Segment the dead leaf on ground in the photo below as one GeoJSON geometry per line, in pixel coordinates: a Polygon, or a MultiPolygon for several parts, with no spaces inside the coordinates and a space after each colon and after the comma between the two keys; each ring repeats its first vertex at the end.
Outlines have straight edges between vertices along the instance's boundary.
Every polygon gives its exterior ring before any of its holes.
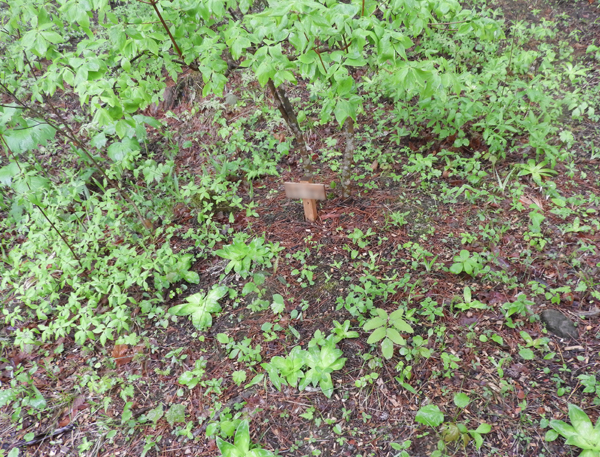
{"type": "Polygon", "coordinates": [[[67,412],[59,422],[58,427],[64,427],[73,421],[76,416],[78,411],[86,408],[89,406],[85,402],[85,395],[80,395],[75,398],[71,407],[68,413],[67,412]]]}
{"type": "Polygon", "coordinates": [[[128,363],[133,360],[134,354],[127,355],[129,349],[127,345],[115,345],[112,352],[112,356],[115,360],[116,364],[118,367],[128,363]]]}
{"type": "Polygon", "coordinates": [[[522,195],[519,201],[525,206],[528,207],[532,204],[534,204],[539,207],[540,210],[543,211],[543,202],[539,199],[533,196],[530,196],[522,195]]]}

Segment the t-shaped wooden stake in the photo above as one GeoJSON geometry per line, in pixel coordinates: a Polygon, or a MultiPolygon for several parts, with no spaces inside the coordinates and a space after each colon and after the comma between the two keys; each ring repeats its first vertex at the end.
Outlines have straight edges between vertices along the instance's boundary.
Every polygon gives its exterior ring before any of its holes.
{"type": "Polygon", "coordinates": [[[302,181],[299,183],[284,183],[287,198],[298,199],[302,199],[303,202],[304,212],[306,219],[312,222],[317,221],[318,213],[316,204],[316,200],[326,200],[325,187],[323,184],[314,184],[307,181],[302,181]]]}

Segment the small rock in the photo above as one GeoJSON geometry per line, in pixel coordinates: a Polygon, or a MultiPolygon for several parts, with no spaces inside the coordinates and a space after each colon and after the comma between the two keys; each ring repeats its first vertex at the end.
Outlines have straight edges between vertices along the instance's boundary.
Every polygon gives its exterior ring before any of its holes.
{"type": "Polygon", "coordinates": [[[546,324],[548,330],[561,338],[578,338],[578,332],[574,323],[559,311],[552,309],[544,310],[540,315],[541,321],[546,324]]]}
{"type": "Polygon", "coordinates": [[[235,95],[231,93],[228,93],[225,97],[225,104],[231,107],[235,106],[236,105],[238,101],[238,97],[235,95]]]}

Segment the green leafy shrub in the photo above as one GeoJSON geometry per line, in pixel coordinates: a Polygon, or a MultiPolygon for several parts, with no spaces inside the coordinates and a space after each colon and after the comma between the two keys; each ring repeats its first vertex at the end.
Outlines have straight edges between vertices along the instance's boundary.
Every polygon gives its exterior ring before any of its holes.
{"type": "Polygon", "coordinates": [[[386,359],[390,359],[393,355],[393,344],[403,345],[402,346],[406,345],[406,340],[402,338],[399,332],[409,333],[413,333],[413,329],[402,317],[404,313],[404,309],[399,309],[393,312],[388,316],[386,311],[379,308],[375,310],[378,316],[371,319],[364,324],[363,329],[366,331],[374,330],[366,342],[369,344],[374,344],[381,341],[381,347],[382,353],[386,359]]]}
{"type": "Polygon", "coordinates": [[[309,348],[306,355],[306,364],[309,368],[300,382],[299,389],[304,390],[310,384],[316,387],[318,384],[326,397],[330,398],[333,393],[333,382],[331,376],[331,372],[342,369],[347,359],[341,357],[343,353],[340,349],[336,348],[334,338],[330,337],[326,341],[321,347],[317,345],[309,348]]]}
{"type": "Polygon", "coordinates": [[[471,253],[466,250],[461,250],[459,255],[453,258],[454,262],[450,268],[450,271],[455,274],[460,274],[464,272],[469,275],[473,276],[477,276],[483,269],[483,260],[478,253],[471,253]]]}
{"type": "Polygon", "coordinates": [[[221,307],[218,301],[228,293],[229,288],[225,286],[220,286],[214,285],[210,292],[206,293],[199,292],[186,298],[188,303],[177,305],[169,308],[168,313],[178,316],[190,316],[195,327],[200,330],[204,330],[212,326],[212,313],[217,313],[221,311],[221,307]]]}
{"type": "Polygon", "coordinates": [[[234,440],[233,444],[223,440],[221,437],[217,437],[216,441],[222,457],[269,457],[274,455],[273,453],[259,447],[255,447],[251,450],[252,445],[249,432],[249,424],[248,420],[241,420],[235,432],[234,440]]]}
{"type": "Polygon", "coordinates": [[[252,263],[269,267],[272,266],[270,260],[273,256],[273,251],[278,252],[278,244],[269,247],[264,245],[264,238],[256,238],[247,244],[240,240],[235,240],[233,244],[224,246],[222,249],[215,251],[216,255],[229,260],[229,262],[225,269],[225,275],[233,270],[238,274],[244,278],[248,277],[252,263]]]}

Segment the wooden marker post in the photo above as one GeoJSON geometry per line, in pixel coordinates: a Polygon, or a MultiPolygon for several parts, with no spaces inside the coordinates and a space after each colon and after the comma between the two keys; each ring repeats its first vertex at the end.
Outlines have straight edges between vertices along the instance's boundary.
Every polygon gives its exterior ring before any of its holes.
{"type": "Polygon", "coordinates": [[[307,181],[302,181],[299,183],[294,183],[288,182],[284,183],[287,198],[296,199],[302,199],[303,202],[304,212],[306,219],[312,222],[316,221],[318,215],[316,203],[316,200],[326,200],[325,187],[323,184],[314,184],[307,181]]]}

